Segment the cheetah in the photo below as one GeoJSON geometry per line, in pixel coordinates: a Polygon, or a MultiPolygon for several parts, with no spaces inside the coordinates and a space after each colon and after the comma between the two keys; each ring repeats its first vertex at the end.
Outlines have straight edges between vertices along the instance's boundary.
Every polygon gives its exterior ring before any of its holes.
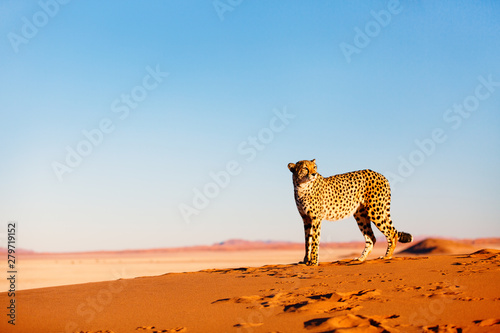
{"type": "Polygon", "coordinates": [[[304,223],[305,239],[305,257],[302,263],[309,265],[317,265],[320,236],[320,229],[322,220],[336,221],[353,215],[365,239],[365,247],[360,257],[354,259],[363,262],[372,250],[376,240],[371,227],[371,221],[387,237],[388,246],[383,259],[391,259],[397,242],[405,243],[412,242],[413,238],[410,234],[396,231],[392,223],[390,215],[390,202],[391,196],[389,182],[383,175],[368,169],[341,174],[325,178],[318,173],[315,159],[299,161],[295,164],[289,162],[288,167],[293,175],[294,192],[296,205],[304,223]]]}

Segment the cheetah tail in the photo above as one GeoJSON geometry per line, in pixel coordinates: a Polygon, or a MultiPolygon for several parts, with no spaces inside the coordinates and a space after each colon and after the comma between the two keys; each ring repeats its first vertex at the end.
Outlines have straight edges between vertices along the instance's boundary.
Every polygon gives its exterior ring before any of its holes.
{"type": "Polygon", "coordinates": [[[404,232],[398,232],[398,241],[402,243],[409,243],[413,241],[413,239],[412,235],[404,232]]]}

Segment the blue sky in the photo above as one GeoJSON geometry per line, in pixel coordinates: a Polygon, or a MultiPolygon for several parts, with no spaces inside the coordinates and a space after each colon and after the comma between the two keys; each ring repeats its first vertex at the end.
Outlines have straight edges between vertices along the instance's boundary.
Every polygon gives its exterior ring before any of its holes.
{"type": "MultiPolygon", "coordinates": [[[[294,202],[288,162],[316,158],[322,176],[369,168],[387,175],[393,186],[392,216],[397,229],[414,234],[464,238],[500,236],[500,46],[500,3],[493,1],[400,1],[147,1],[40,1],[2,1],[0,5],[0,157],[0,222],[5,223],[18,220],[19,246],[39,251],[71,251],[148,248],[208,244],[230,239],[303,241],[302,223],[294,202]]],[[[352,217],[342,222],[323,222],[322,241],[364,240],[352,217]]]]}

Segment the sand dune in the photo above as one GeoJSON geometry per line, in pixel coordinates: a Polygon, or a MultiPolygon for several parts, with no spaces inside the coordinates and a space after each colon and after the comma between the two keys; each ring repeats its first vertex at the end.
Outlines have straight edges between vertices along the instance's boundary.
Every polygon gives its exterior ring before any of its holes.
{"type": "MultiPolygon", "coordinates": [[[[273,265],[224,269],[213,269],[190,273],[175,273],[156,276],[21,291],[17,293],[18,315],[15,331],[4,320],[0,321],[0,332],[214,332],[468,332],[500,332],[500,252],[496,250],[481,250],[468,255],[440,255],[420,257],[398,257],[388,261],[375,259],[362,263],[343,260],[312,267],[301,265],[273,265]]],[[[8,294],[0,293],[0,304],[8,304],[8,294]]]]}
{"type": "MultiPolygon", "coordinates": [[[[304,245],[300,243],[263,241],[230,240],[209,246],[201,246],[137,250],[66,253],[37,253],[33,251],[18,251],[19,267],[22,277],[17,282],[16,290],[21,290],[71,284],[104,281],[120,278],[131,278],[177,272],[191,272],[209,268],[256,267],[268,264],[283,264],[296,263],[303,258],[304,245]]],[[[419,255],[470,253],[481,248],[491,247],[500,249],[500,238],[495,238],[484,239],[447,241],[442,239],[431,239],[415,245],[411,252],[402,252],[402,256],[419,255]]],[[[350,259],[359,256],[364,246],[364,242],[325,243],[321,243],[319,256],[321,262],[330,262],[342,259],[350,259]]],[[[383,239],[379,239],[369,259],[377,258],[385,253],[386,243],[383,239]]],[[[8,289],[8,281],[3,278],[0,282],[0,292],[8,289]]],[[[398,244],[397,250],[401,252],[413,244],[398,244]]]]}
{"type": "Polygon", "coordinates": [[[449,254],[458,254],[467,253],[473,251],[477,249],[477,247],[468,243],[459,242],[450,240],[442,239],[428,238],[398,253],[409,255],[407,254],[422,255],[449,254]]]}

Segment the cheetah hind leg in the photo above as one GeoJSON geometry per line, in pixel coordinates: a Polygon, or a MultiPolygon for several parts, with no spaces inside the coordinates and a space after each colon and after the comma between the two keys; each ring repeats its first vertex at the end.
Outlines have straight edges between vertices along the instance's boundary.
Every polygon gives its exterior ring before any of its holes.
{"type": "Polygon", "coordinates": [[[356,220],[359,228],[363,235],[365,239],[365,247],[360,257],[354,259],[362,262],[365,261],[367,257],[372,250],[376,241],[375,236],[371,227],[371,223],[366,214],[366,209],[362,207],[353,215],[356,220]]]}
{"type": "Polygon", "coordinates": [[[408,243],[413,241],[413,239],[412,235],[404,232],[398,232],[393,228],[388,230],[390,231],[388,232],[392,232],[392,236],[386,236],[388,240],[388,247],[385,256],[380,257],[380,259],[392,259],[392,256],[395,248],[398,241],[402,243],[408,243]]]}
{"type": "Polygon", "coordinates": [[[392,223],[385,223],[386,227],[381,230],[384,234],[387,239],[387,244],[388,242],[386,253],[384,256],[379,257],[379,259],[392,259],[392,256],[396,246],[398,239],[398,233],[394,227],[393,228],[392,223]]]}

